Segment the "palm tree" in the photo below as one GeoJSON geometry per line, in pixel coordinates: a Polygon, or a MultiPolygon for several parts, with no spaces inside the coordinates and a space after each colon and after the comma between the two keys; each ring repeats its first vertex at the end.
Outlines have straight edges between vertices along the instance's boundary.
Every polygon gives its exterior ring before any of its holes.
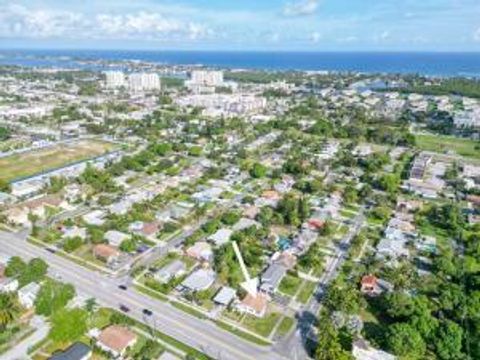
{"type": "Polygon", "coordinates": [[[85,301],[84,309],[88,312],[89,322],[91,323],[93,316],[96,310],[98,305],[95,298],[90,298],[85,301]]]}
{"type": "Polygon", "coordinates": [[[17,299],[16,294],[10,293],[0,293],[0,329],[5,329],[9,324],[13,322],[21,311],[21,307],[17,299]]]}

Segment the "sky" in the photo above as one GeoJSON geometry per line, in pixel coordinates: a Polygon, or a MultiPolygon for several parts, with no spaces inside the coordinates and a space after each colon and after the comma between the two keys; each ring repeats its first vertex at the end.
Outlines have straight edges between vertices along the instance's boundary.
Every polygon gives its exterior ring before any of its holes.
{"type": "Polygon", "coordinates": [[[162,50],[213,50],[356,51],[480,51],[480,0],[175,0],[26,0],[12,1],[0,0],[0,48],[42,48],[162,50]]]}

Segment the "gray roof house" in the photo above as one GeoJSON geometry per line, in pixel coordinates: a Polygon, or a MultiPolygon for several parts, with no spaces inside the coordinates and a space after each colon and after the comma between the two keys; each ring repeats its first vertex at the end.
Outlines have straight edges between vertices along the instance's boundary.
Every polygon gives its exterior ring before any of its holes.
{"type": "Polygon", "coordinates": [[[233,232],[232,230],[224,228],[220,229],[212,235],[207,238],[216,245],[219,246],[226,244],[230,239],[231,236],[233,232]]]}
{"type": "Polygon", "coordinates": [[[154,274],[154,278],[158,281],[162,283],[166,283],[172,279],[176,277],[180,276],[185,273],[186,269],[186,265],[182,261],[177,259],[162,268],[154,274]]]}
{"type": "Polygon", "coordinates": [[[268,293],[274,293],[277,289],[282,279],[285,275],[287,271],[285,267],[277,263],[273,263],[266,270],[261,277],[261,284],[260,289],[268,293]]]}
{"type": "Polygon", "coordinates": [[[85,344],[80,342],[76,342],[65,350],[54,354],[47,360],[86,360],[90,359],[92,352],[91,348],[85,344]]]}
{"type": "Polygon", "coordinates": [[[236,290],[232,288],[228,287],[222,287],[220,291],[217,293],[213,299],[214,302],[220,305],[228,306],[233,300],[236,296],[236,290]]]}
{"type": "Polygon", "coordinates": [[[199,269],[191,274],[182,282],[181,287],[182,287],[188,290],[195,291],[200,291],[208,289],[214,282],[216,278],[216,275],[214,271],[210,269],[199,269]]]}

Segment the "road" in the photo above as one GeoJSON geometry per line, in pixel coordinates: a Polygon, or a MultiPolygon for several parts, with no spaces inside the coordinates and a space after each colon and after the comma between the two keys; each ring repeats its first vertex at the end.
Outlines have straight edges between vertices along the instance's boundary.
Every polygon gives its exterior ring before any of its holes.
{"type": "Polygon", "coordinates": [[[201,320],[186,313],[170,305],[140,293],[131,288],[126,291],[118,289],[121,280],[110,278],[105,275],[92,271],[25,241],[25,233],[11,234],[13,233],[0,232],[0,246],[1,252],[11,256],[20,256],[26,259],[37,257],[44,259],[49,265],[50,273],[60,276],[63,281],[73,284],[76,288],[78,293],[88,297],[94,297],[100,305],[118,308],[121,303],[131,309],[128,315],[150,326],[154,325],[156,329],[184,343],[201,351],[215,359],[236,360],[260,360],[283,359],[279,355],[274,353],[271,347],[259,346],[244,340],[218,327],[213,323],[207,320],[201,320]],[[146,317],[141,313],[144,308],[150,309],[155,314],[150,317],[146,317]]]}
{"type": "Polygon", "coordinates": [[[308,359],[309,356],[305,347],[305,341],[312,333],[313,326],[316,320],[322,304],[322,300],[326,287],[331,281],[335,279],[345,260],[348,249],[352,239],[360,232],[365,220],[362,209],[354,219],[349,231],[335,249],[335,255],[331,256],[324,272],[321,277],[318,287],[308,303],[301,308],[297,313],[298,322],[296,330],[294,331],[276,345],[275,350],[279,353],[293,360],[302,359],[308,359]]]}

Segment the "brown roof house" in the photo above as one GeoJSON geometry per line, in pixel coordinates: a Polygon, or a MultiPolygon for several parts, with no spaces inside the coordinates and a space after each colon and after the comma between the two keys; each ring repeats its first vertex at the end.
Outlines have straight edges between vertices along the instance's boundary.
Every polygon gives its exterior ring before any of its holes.
{"type": "Polygon", "coordinates": [[[393,291],[393,285],[385,280],[379,279],[372,275],[366,275],[362,277],[361,283],[361,287],[360,289],[363,294],[370,296],[375,296],[379,295],[384,292],[389,292],[393,291]]]}
{"type": "Polygon", "coordinates": [[[110,245],[104,244],[99,244],[94,246],[93,251],[94,256],[98,259],[102,260],[108,264],[117,260],[120,255],[120,252],[114,247],[110,245]]]}
{"type": "Polygon", "coordinates": [[[117,325],[111,325],[101,331],[97,338],[97,345],[102,349],[112,354],[114,358],[118,358],[124,355],[125,351],[133,346],[134,346],[137,340],[137,335],[125,327],[117,325]]]}
{"type": "Polygon", "coordinates": [[[249,294],[246,295],[240,302],[236,304],[236,309],[243,313],[247,313],[253,315],[257,317],[263,317],[265,314],[267,309],[269,297],[267,294],[260,292],[259,291],[255,297],[249,294]]]}

